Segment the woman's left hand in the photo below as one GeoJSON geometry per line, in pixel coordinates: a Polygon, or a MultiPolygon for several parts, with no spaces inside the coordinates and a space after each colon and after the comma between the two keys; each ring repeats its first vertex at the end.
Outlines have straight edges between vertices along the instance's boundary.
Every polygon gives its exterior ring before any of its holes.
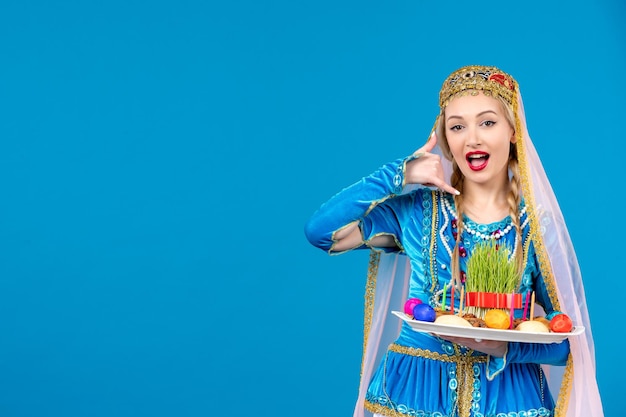
{"type": "Polygon", "coordinates": [[[488,340],[458,337],[442,335],[436,335],[440,338],[466,347],[495,357],[503,357],[507,351],[508,342],[504,341],[488,340]]]}

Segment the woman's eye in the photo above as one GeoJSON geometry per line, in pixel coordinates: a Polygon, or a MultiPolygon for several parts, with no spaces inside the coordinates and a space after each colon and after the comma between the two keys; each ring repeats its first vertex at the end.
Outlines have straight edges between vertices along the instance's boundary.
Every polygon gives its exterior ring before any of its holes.
{"type": "Polygon", "coordinates": [[[489,127],[490,126],[496,125],[494,124],[497,122],[488,120],[482,123],[484,124],[484,125],[489,127]]]}
{"type": "Polygon", "coordinates": [[[458,131],[462,129],[462,126],[460,125],[455,125],[450,127],[450,130],[454,131],[458,131]]]}

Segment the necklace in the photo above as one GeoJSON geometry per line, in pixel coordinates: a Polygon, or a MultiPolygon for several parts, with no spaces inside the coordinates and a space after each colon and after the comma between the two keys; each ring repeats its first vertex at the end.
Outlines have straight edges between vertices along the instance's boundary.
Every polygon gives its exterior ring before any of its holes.
{"type": "MultiPolygon", "coordinates": [[[[449,256],[452,257],[452,250],[448,243],[448,238],[444,232],[446,230],[450,220],[448,213],[450,214],[453,229],[457,227],[455,224],[459,218],[456,211],[451,205],[447,198],[442,195],[442,198],[445,208],[442,212],[443,218],[442,226],[439,231],[439,236],[444,247],[449,256]]],[[[475,237],[485,240],[493,239],[497,240],[503,237],[513,229],[513,223],[509,217],[507,226],[502,229],[498,229],[490,233],[484,233],[472,227],[471,222],[464,222],[463,231],[464,231],[475,237]]],[[[509,261],[511,261],[518,248],[519,239],[514,239],[514,247],[510,254],[509,261]]],[[[523,230],[529,224],[529,217],[526,216],[519,228],[523,230]]],[[[526,205],[520,211],[519,219],[523,218],[526,213],[526,205]]],[[[443,263],[441,268],[445,269],[446,267],[443,263]]],[[[460,246],[459,250],[464,250],[464,248],[460,246]]],[[[466,255],[460,254],[464,257],[466,255]]]]}
{"type": "MultiPolygon", "coordinates": [[[[503,230],[499,229],[493,232],[489,233],[484,233],[472,227],[471,223],[464,223],[464,230],[471,235],[472,235],[484,240],[492,239],[496,240],[501,238],[507,234],[513,228],[513,224],[510,219],[507,225],[503,230]]],[[[454,220],[458,220],[458,216],[456,211],[451,205],[447,198],[443,198],[443,201],[446,208],[452,216],[454,220]]],[[[525,214],[526,210],[526,205],[520,210],[520,219],[525,214]]],[[[527,223],[529,219],[525,219],[525,220],[521,226],[523,228],[527,223]]],[[[445,219],[447,224],[447,214],[445,219]]]]}

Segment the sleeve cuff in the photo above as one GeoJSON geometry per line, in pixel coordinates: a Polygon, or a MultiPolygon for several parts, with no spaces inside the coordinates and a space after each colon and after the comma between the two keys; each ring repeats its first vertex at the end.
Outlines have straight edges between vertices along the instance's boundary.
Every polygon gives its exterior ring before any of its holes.
{"type": "Polygon", "coordinates": [[[507,347],[503,357],[496,357],[489,355],[487,359],[487,380],[491,381],[506,368],[507,362],[507,357],[510,344],[507,344],[507,347]]]}
{"type": "Polygon", "coordinates": [[[409,162],[419,158],[424,154],[422,153],[415,153],[405,158],[398,166],[397,171],[393,179],[394,189],[394,194],[400,194],[406,185],[406,176],[405,178],[406,164],[409,162]]]}

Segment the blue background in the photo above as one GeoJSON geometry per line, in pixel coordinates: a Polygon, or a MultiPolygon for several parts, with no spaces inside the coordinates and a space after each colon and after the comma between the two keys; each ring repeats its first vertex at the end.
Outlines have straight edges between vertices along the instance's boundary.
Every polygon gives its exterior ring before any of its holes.
{"type": "Polygon", "coordinates": [[[625,330],[615,323],[623,317],[622,217],[618,198],[622,192],[626,61],[623,1],[545,2],[325,1],[67,1],[4,0],[0,8],[0,167],[2,198],[0,209],[0,415],[9,417],[192,416],[351,416],[358,385],[362,343],[363,292],[367,266],[367,252],[330,257],[307,244],[303,234],[303,223],[326,198],[386,162],[408,154],[423,144],[436,115],[438,89],[448,73],[466,64],[496,65],[515,76],[522,87],[530,130],[567,219],[583,272],[596,342],[598,378],[607,417],[621,414],[619,388],[626,369],[615,336],[625,330]]]}

